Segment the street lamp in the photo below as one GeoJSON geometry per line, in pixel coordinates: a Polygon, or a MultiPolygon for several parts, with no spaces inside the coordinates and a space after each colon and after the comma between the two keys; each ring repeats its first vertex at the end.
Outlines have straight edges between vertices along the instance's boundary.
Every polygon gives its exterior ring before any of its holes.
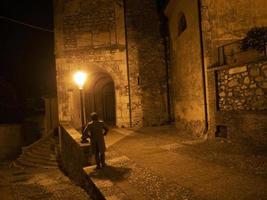
{"type": "Polygon", "coordinates": [[[89,141],[86,138],[86,137],[83,132],[83,131],[85,127],[84,116],[84,112],[83,105],[84,107],[83,98],[83,87],[85,83],[87,76],[88,75],[84,72],[79,71],[74,74],[74,80],[78,87],[80,92],[81,113],[81,117],[82,131],[81,143],[86,143],[89,141]]]}

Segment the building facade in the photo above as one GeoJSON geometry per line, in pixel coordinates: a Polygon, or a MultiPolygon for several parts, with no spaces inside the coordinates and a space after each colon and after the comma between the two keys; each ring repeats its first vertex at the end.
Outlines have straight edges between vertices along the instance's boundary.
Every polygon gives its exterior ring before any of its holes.
{"type": "Polygon", "coordinates": [[[67,121],[72,123],[76,127],[80,127],[80,113],[79,92],[73,83],[72,76],[75,71],[80,70],[86,71],[89,74],[84,91],[85,107],[85,112],[88,120],[89,113],[92,111],[98,112],[101,118],[119,127],[160,125],[167,122],[167,101],[165,66],[165,58],[163,42],[159,30],[159,20],[156,8],[156,3],[152,0],[145,1],[137,0],[54,0],[55,20],[55,36],[56,52],[57,84],[59,107],[59,117],[60,121],[67,121]]]}
{"type": "Polygon", "coordinates": [[[211,137],[224,137],[242,139],[249,141],[262,142],[266,143],[267,137],[267,91],[266,85],[267,81],[266,70],[266,45],[264,51],[260,52],[253,49],[243,50],[242,45],[243,40],[246,36],[248,31],[255,27],[267,27],[267,2],[263,0],[249,1],[240,1],[204,0],[170,0],[166,5],[164,12],[168,18],[168,23],[170,34],[172,61],[172,66],[171,77],[173,81],[179,79],[179,81],[172,84],[174,95],[174,108],[176,124],[181,125],[186,129],[197,134],[206,134],[211,137]]]}
{"type": "Polygon", "coordinates": [[[244,51],[242,47],[242,42],[248,31],[254,27],[267,27],[267,2],[263,0],[250,1],[196,0],[167,0],[159,12],[155,0],[54,0],[57,83],[60,121],[68,121],[75,127],[79,127],[81,122],[79,92],[72,79],[73,73],[78,70],[86,71],[89,75],[84,91],[85,104],[84,108],[87,118],[91,111],[97,111],[104,120],[120,127],[136,127],[161,125],[173,121],[178,128],[196,136],[224,137],[249,139],[260,142],[267,141],[267,73],[266,50],[261,52],[251,49],[244,51]]]}

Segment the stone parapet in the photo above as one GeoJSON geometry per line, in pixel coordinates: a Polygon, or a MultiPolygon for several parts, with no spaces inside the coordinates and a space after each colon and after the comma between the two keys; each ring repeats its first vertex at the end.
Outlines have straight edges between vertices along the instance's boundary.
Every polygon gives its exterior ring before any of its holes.
{"type": "Polygon", "coordinates": [[[267,98],[266,87],[265,85],[267,76],[266,75],[266,59],[256,60],[256,61],[237,66],[233,66],[229,65],[213,67],[208,70],[209,90],[209,101],[214,103],[209,105],[210,124],[214,132],[210,134],[219,137],[223,136],[233,140],[243,141],[254,144],[261,145],[267,145],[266,132],[267,128],[266,124],[267,116],[267,98]]]}
{"type": "Polygon", "coordinates": [[[217,84],[218,106],[219,110],[223,111],[240,110],[267,110],[267,93],[265,84],[267,81],[267,75],[266,77],[267,69],[267,61],[260,61],[262,62],[251,63],[244,66],[231,67],[230,69],[223,69],[217,71],[217,84]]]}
{"type": "Polygon", "coordinates": [[[82,184],[82,171],[83,167],[88,166],[90,163],[89,159],[91,154],[89,142],[84,144],[80,142],[81,138],[81,134],[76,130],[69,125],[67,124],[60,124],[60,157],[62,170],[76,183],[80,185],[82,184]]]}

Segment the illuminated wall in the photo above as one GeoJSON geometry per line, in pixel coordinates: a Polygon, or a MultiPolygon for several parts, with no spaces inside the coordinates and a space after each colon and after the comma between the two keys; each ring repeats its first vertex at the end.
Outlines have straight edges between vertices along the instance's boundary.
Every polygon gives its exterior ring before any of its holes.
{"type": "MultiPolygon", "coordinates": [[[[125,6],[122,0],[54,0],[55,24],[55,32],[57,79],[57,84],[59,107],[59,117],[60,121],[67,121],[72,123],[76,127],[80,127],[80,112],[79,93],[72,80],[72,74],[77,70],[83,70],[89,73],[88,84],[94,80],[93,74],[102,73],[110,77],[114,83],[115,95],[116,125],[120,127],[139,126],[144,126],[157,125],[165,123],[167,119],[166,108],[166,84],[164,54],[164,48],[161,42],[161,37],[159,33],[159,22],[157,14],[155,2],[152,0],[146,2],[127,0],[125,6]]],[[[85,96],[88,96],[90,87],[85,87],[85,96]]],[[[95,110],[101,110],[101,102],[95,110]]],[[[86,106],[91,106],[85,101],[86,106]]],[[[84,108],[88,112],[92,110],[84,108]]]]}
{"type": "Polygon", "coordinates": [[[186,0],[174,1],[175,0],[169,2],[168,6],[166,8],[165,13],[168,18],[170,35],[172,64],[171,69],[171,85],[173,93],[173,106],[175,117],[176,126],[185,130],[195,135],[202,135],[205,128],[205,124],[204,85],[203,70],[201,52],[200,36],[199,23],[198,2],[194,0],[190,1],[186,0]]]}

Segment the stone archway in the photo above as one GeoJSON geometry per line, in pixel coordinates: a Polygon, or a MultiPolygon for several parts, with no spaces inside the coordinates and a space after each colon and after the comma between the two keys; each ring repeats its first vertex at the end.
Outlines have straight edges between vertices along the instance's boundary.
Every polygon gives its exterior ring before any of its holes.
{"type": "Polygon", "coordinates": [[[85,95],[85,109],[87,121],[90,120],[90,113],[93,112],[97,112],[99,116],[100,119],[104,120],[107,124],[112,125],[116,125],[116,118],[115,99],[115,95],[114,82],[110,75],[104,72],[96,72],[90,75],[90,81],[88,85],[86,86],[85,95]]]}

